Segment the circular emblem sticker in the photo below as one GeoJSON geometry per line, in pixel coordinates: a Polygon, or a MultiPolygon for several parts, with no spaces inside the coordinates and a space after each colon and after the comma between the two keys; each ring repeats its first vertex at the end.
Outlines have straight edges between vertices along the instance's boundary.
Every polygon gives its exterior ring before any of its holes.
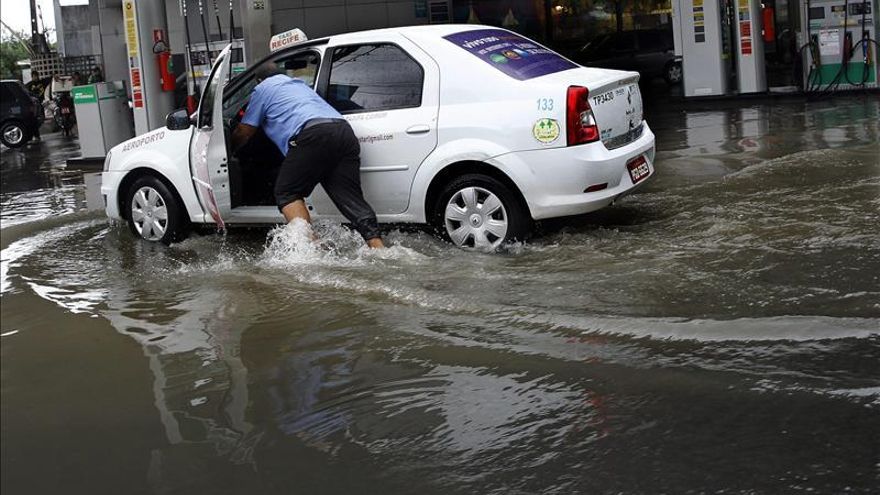
{"type": "Polygon", "coordinates": [[[540,142],[545,144],[554,142],[559,136],[560,132],[560,128],[558,122],[554,119],[545,118],[537,120],[533,128],[533,137],[540,142]]]}

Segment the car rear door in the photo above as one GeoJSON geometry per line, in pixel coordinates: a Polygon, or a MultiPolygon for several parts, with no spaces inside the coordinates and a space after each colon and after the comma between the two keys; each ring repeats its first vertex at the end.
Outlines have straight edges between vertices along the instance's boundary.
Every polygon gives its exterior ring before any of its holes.
{"type": "MultiPolygon", "coordinates": [[[[437,145],[437,119],[439,104],[439,69],[433,59],[407,38],[393,32],[358,43],[341,43],[331,40],[326,51],[319,89],[320,94],[349,121],[361,144],[361,178],[365,198],[379,215],[398,214],[407,211],[412,183],[418,167],[437,145]]],[[[318,214],[338,214],[325,192],[319,187],[310,199],[318,214]]]]}
{"type": "Polygon", "coordinates": [[[190,165],[193,183],[203,210],[209,214],[219,229],[225,229],[224,218],[228,218],[231,207],[227,153],[223,121],[223,93],[229,73],[231,45],[229,45],[219,54],[203,90],[197,112],[197,122],[190,145],[190,165]]]}

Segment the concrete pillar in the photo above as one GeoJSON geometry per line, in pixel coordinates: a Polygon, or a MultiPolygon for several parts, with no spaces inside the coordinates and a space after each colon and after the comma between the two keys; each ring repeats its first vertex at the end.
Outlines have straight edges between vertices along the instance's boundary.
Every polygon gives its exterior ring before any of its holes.
{"type": "Polygon", "coordinates": [[[754,93],[767,91],[766,69],[764,54],[764,43],[762,37],[762,13],[760,0],[735,0],[737,12],[736,21],[736,38],[733,43],[737,59],[737,74],[739,93],[754,93]]]}
{"type": "Polygon", "coordinates": [[[128,61],[127,57],[122,14],[122,7],[121,0],[90,0],[98,3],[99,40],[104,66],[104,76],[106,81],[124,80],[128,84],[129,78],[128,61]]]}
{"type": "Polygon", "coordinates": [[[684,92],[685,97],[717,95],[723,95],[728,92],[727,67],[723,51],[722,14],[720,0],[673,0],[673,13],[678,17],[678,21],[672,25],[680,30],[681,48],[683,60],[684,92]]]}
{"type": "Polygon", "coordinates": [[[272,17],[272,8],[270,0],[241,0],[240,15],[244,41],[246,62],[249,66],[269,53],[269,41],[273,34],[272,17]]]}
{"type": "Polygon", "coordinates": [[[125,41],[129,64],[129,75],[136,136],[164,126],[166,114],[173,110],[173,93],[162,91],[157,57],[153,52],[155,32],[160,31],[167,37],[167,28],[165,3],[148,0],[122,0],[122,19],[125,32],[125,41]]]}

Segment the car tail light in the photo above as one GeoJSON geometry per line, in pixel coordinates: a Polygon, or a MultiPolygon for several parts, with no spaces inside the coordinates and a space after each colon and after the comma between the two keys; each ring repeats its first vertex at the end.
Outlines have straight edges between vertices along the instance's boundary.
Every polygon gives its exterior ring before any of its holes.
{"type": "Polygon", "coordinates": [[[600,135],[599,130],[588,99],[589,95],[589,91],[586,87],[578,86],[569,86],[567,93],[566,121],[567,129],[567,145],[570,146],[592,142],[599,140],[600,135]]]}

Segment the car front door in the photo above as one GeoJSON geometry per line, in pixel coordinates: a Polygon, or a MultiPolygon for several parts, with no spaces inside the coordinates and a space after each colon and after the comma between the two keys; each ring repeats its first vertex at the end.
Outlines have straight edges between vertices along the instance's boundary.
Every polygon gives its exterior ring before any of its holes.
{"type": "Polygon", "coordinates": [[[228,164],[222,114],[223,92],[229,72],[231,46],[227,46],[218,57],[203,90],[197,113],[197,120],[190,146],[190,165],[193,183],[203,209],[209,214],[219,229],[225,229],[224,218],[228,218],[231,208],[231,198],[229,190],[229,181],[228,164]]]}
{"type": "MultiPolygon", "coordinates": [[[[382,38],[356,44],[335,44],[331,41],[327,48],[318,92],[348,120],[360,142],[361,148],[361,179],[365,198],[379,215],[391,215],[405,212],[408,208],[412,183],[418,167],[437,145],[437,119],[439,104],[439,69],[433,59],[405,37],[389,34],[382,38]]],[[[338,215],[337,211],[323,189],[318,188],[310,199],[318,214],[338,215]]]]}

